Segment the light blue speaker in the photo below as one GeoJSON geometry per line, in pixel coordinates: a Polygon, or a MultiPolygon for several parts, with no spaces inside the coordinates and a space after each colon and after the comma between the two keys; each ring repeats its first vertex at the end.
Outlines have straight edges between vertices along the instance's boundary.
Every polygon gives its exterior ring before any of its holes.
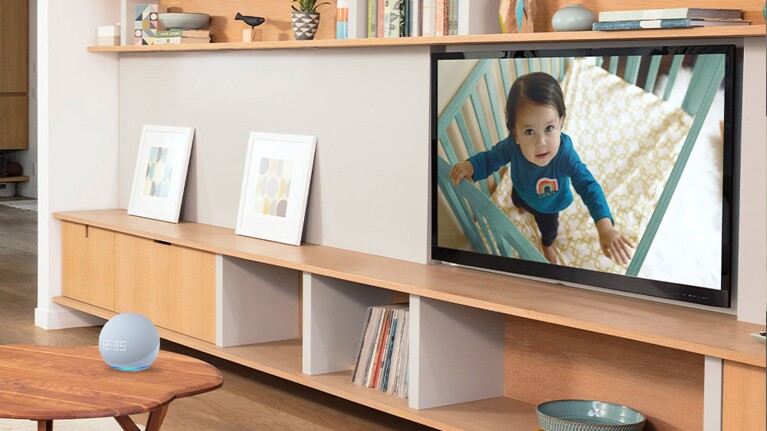
{"type": "Polygon", "coordinates": [[[101,356],[108,365],[116,369],[124,371],[138,371],[148,368],[156,358],[159,352],[160,342],[159,334],[154,324],[146,317],[140,314],[132,313],[123,313],[115,316],[104,325],[99,335],[99,351],[101,356]]]}

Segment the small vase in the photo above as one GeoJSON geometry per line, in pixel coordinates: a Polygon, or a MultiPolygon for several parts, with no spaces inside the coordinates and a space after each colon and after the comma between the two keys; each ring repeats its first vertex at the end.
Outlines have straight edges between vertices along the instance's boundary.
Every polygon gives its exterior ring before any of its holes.
{"type": "Polygon", "coordinates": [[[579,31],[592,30],[592,24],[596,21],[594,13],[590,10],[578,4],[571,4],[560,9],[552,16],[552,27],[557,31],[579,31]]]}
{"type": "Polygon", "coordinates": [[[314,38],[319,26],[320,18],[320,14],[317,12],[305,12],[293,11],[291,16],[292,20],[292,29],[296,40],[311,40],[314,38]]]}

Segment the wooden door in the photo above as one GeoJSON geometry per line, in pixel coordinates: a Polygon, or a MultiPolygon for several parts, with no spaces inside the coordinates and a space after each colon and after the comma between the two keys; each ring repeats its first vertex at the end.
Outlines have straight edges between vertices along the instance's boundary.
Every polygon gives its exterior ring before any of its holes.
{"type": "Polygon", "coordinates": [[[172,244],[118,233],[116,237],[116,283],[115,312],[135,312],[145,315],[158,326],[210,342],[215,342],[215,254],[188,248],[172,244]]]}
{"type": "MultiPolygon", "coordinates": [[[[26,94],[20,95],[8,95],[0,93],[0,150],[15,150],[28,148],[28,99],[26,94]]],[[[1,65],[3,60],[0,60],[1,65]]]]}
{"type": "Polygon", "coordinates": [[[109,310],[114,311],[115,255],[114,232],[71,222],[62,222],[62,295],[74,299],[109,310]]]}
{"type": "Polygon", "coordinates": [[[28,77],[28,0],[1,0],[0,5],[0,60],[0,93],[27,93],[28,77]]]}

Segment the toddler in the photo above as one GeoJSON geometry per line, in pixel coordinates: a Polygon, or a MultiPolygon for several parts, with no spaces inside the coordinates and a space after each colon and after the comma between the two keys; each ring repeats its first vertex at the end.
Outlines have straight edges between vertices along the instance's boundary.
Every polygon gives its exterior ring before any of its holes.
{"type": "Polygon", "coordinates": [[[555,78],[545,73],[537,72],[522,76],[514,82],[508,96],[506,107],[507,127],[511,134],[487,151],[481,152],[453,166],[450,173],[450,180],[456,186],[464,177],[476,181],[485,178],[508,163],[513,184],[511,198],[514,205],[522,211],[528,211],[534,216],[542,237],[542,249],[544,257],[551,263],[558,262],[553,244],[557,236],[559,212],[568,207],[573,201],[570,182],[585,203],[596,225],[601,248],[605,256],[621,264],[628,264],[631,258],[630,248],[634,247],[623,234],[614,228],[612,216],[602,189],[574,149],[571,138],[561,131],[566,111],[562,90],[555,78]]]}

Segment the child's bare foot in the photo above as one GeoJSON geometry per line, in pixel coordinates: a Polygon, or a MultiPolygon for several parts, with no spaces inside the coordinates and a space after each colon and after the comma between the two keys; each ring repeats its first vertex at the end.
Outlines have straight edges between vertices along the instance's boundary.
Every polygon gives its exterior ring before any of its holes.
{"type": "Polygon", "coordinates": [[[553,246],[554,245],[550,246],[542,246],[544,256],[550,263],[555,264],[557,263],[557,258],[555,250],[553,246]]]}

